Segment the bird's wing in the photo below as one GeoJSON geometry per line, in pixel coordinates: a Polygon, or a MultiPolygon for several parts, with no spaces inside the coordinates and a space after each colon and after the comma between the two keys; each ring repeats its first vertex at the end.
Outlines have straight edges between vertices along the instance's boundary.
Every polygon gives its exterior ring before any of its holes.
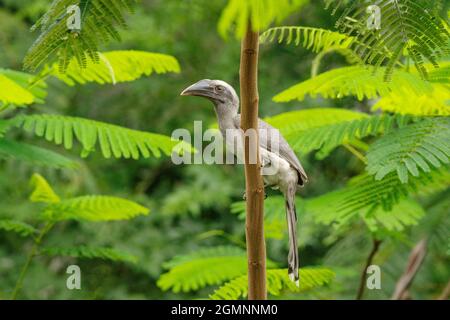
{"type": "MultiPolygon", "coordinates": [[[[273,127],[269,124],[258,118],[259,134],[259,143],[260,147],[273,152],[277,152],[279,156],[286,160],[298,173],[299,179],[299,184],[302,185],[308,181],[308,178],[305,171],[296,155],[285,139],[282,135],[279,130],[273,127]],[[273,150],[271,143],[273,141],[279,141],[279,145],[278,150],[273,150]],[[269,135],[272,138],[268,139],[269,135]],[[275,138],[278,136],[278,139],[275,138]]],[[[241,119],[241,115],[239,113],[234,119],[234,123],[236,128],[240,128],[241,119]]]]}

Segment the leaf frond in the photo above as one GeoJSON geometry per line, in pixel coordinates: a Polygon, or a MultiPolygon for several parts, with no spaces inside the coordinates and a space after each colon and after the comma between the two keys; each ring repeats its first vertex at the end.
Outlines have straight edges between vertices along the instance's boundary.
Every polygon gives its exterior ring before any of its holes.
{"type": "MultiPolygon", "coordinates": [[[[333,271],[325,268],[301,268],[299,271],[300,281],[298,287],[289,279],[287,269],[271,269],[267,270],[267,281],[266,281],[268,293],[274,296],[278,296],[284,291],[299,293],[326,285],[332,281],[335,275],[333,271]]],[[[243,275],[228,282],[219,288],[212,294],[210,295],[210,299],[215,300],[235,300],[246,297],[248,293],[248,279],[247,275],[243,275]]]]}
{"type": "Polygon", "coordinates": [[[136,203],[126,199],[108,196],[91,196],[85,196],[63,200],[57,203],[48,204],[43,213],[43,219],[51,221],[60,221],[74,219],[74,220],[103,221],[128,220],[141,215],[147,215],[150,210],[136,203]]]}
{"type": "Polygon", "coordinates": [[[375,179],[379,180],[383,179],[386,175],[392,172],[396,172],[401,182],[406,183],[409,175],[417,177],[421,171],[427,173],[433,170],[429,167],[439,168],[449,163],[450,151],[450,119],[446,118],[430,118],[422,121],[391,132],[378,139],[375,143],[370,146],[367,154],[368,164],[366,169],[370,174],[375,175],[375,179]]]}
{"type": "Polygon", "coordinates": [[[239,38],[243,36],[247,28],[248,21],[251,21],[252,29],[256,32],[267,29],[272,22],[280,22],[289,15],[295,11],[298,10],[308,2],[307,0],[279,0],[275,2],[271,0],[261,0],[257,1],[249,0],[229,0],[219,19],[218,28],[219,33],[224,37],[226,37],[230,31],[234,30],[235,36],[239,38]]]}
{"type": "Polygon", "coordinates": [[[260,37],[262,43],[278,42],[279,43],[293,44],[297,46],[301,45],[305,48],[314,52],[318,52],[328,50],[332,48],[335,49],[339,48],[342,49],[348,49],[353,39],[353,38],[341,33],[319,28],[296,26],[283,26],[271,28],[264,32],[260,37]]]}
{"type": "MultiPolygon", "coordinates": [[[[440,58],[448,54],[450,35],[447,22],[436,15],[436,10],[433,9],[436,1],[426,0],[420,2],[415,0],[377,0],[372,2],[370,7],[364,2],[354,1],[347,5],[336,24],[339,31],[357,39],[353,44],[353,50],[360,55],[364,63],[372,64],[376,66],[385,65],[384,79],[389,80],[393,74],[395,65],[407,54],[413,61],[422,78],[428,78],[424,65],[426,59],[436,67],[440,58]],[[374,22],[379,11],[381,20],[378,26],[368,22],[374,22]]],[[[338,1],[327,1],[330,4],[338,1]]]]}
{"type": "Polygon", "coordinates": [[[21,221],[7,219],[4,219],[0,220],[0,230],[3,230],[13,232],[18,234],[23,237],[26,237],[35,234],[37,231],[34,227],[28,224],[21,221]]]}
{"type": "Polygon", "coordinates": [[[39,174],[34,173],[30,180],[30,185],[32,186],[33,190],[29,198],[31,202],[55,203],[60,202],[60,198],[55,192],[45,178],[39,174]]]}
{"type": "Polygon", "coordinates": [[[40,253],[50,256],[66,256],[78,258],[91,259],[97,259],[108,260],[118,262],[124,262],[133,264],[137,263],[137,257],[130,254],[113,248],[103,247],[76,246],[78,247],[45,247],[40,250],[40,253]]]}
{"type": "Polygon", "coordinates": [[[84,66],[80,66],[75,58],[72,58],[63,73],[60,71],[56,63],[52,68],[51,74],[71,86],[77,83],[82,84],[93,82],[102,84],[109,83],[116,84],[116,83],[133,81],[145,75],[148,76],[154,73],[161,74],[169,72],[180,73],[180,67],[178,61],[172,56],[164,54],[130,50],[114,51],[99,53],[100,60],[96,61],[88,57],[84,66]]]}
{"type": "MultiPolygon", "coordinates": [[[[160,157],[162,152],[166,155],[171,155],[173,147],[180,144],[178,141],[172,141],[170,137],[158,134],[124,128],[119,126],[81,118],[64,116],[43,114],[26,116],[20,115],[10,120],[15,125],[46,139],[58,145],[62,145],[67,149],[72,149],[75,140],[79,141],[83,147],[82,156],[86,156],[95,150],[96,145],[98,144],[104,157],[127,158],[137,159],[141,157],[148,158],[151,156],[160,157]]],[[[190,146],[183,141],[181,151],[192,150],[190,146]]]]}
{"type": "Polygon", "coordinates": [[[99,61],[98,49],[99,45],[107,43],[112,39],[116,40],[120,40],[118,29],[126,26],[124,15],[131,12],[134,4],[136,0],[92,0],[88,1],[68,0],[53,0],[48,11],[40,18],[32,28],[32,31],[40,30],[40,34],[28,51],[24,60],[24,68],[34,71],[45,61],[50,58],[57,57],[59,67],[61,72],[64,72],[68,66],[72,58],[75,58],[81,67],[85,67],[87,63],[87,56],[95,61],[99,61]],[[73,14],[68,12],[68,8],[73,5],[77,5],[82,13],[81,17],[81,30],[69,29],[68,24],[69,20],[73,14]]]}
{"type": "MultiPolygon", "coordinates": [[[[308,200],[307,203],[307,211],[314,215],[317,222],[329,225],[333,224],[339,226],[353,218],[358,214],[365,218],[373,217],[375,219],[385,217],[392,219],[392,221],[381,221],[380,225],[389,228],[402,229],[402,226],[411,224],[410,222],[420,218],[422,214],[420,209],[410,210],[410,214],[401,211],[406,207],[412,208],[415,205],[402,203],[408,196],[429,194],[447,188],[450,183],[450,172],[447,167],[440,170],[435,170],[426,175],[422,175],[418,177],[412,177],[405,184],[400,181],[395,173],[391,173],[385,176],[383,180],[375,180],[371,175],[363,175],[353,178],[346,187],[308,200]],[[381,214],[375,215],[380,210],[384,211],[381,214]]],[[[369,219],[369,225],[372,224],[369,219]]]]}
{"type": "Polygon", "coordinates": [[[169,272],[162,275],[156,284],[164,291],[171,290],[174,292],[186,292],[200,289],[209,285],[217,285],[241,275],[247,273],[247,265],[246,252],[242,249],[236,247],[222,246],[221,247],[207,248],[199,250],[191,254],[176,257],[165,265],[166,268],[170,268],[169,272]]]}
{"type": "Polygon", "coordinates": [[[11,158],[25,162],[30,164],[54,168],[67,168],[72,169],[77,167],[77,163],[74,161],[55,152],[42,148],[24,143],[6,139],[0,139],[0,158],[8,159],[11,158]]]}
{"type": "Polygon", "coordinates": [[[349,96],[355,96],[359,100],[368,99],[372,99],[385,96],[393,92],[398,92],[400,88],[405,96],[411,92],[417,95],[421,95],[433,93],[433,85],[430,83],[421,79],[416,75],[406,72],[400,70],[394,73],[391,82],[386,82],[383,78],[383,72],[384,68],[375,69],[371,67],[355,66],[349,66],[331,70],[293,86],[276,95],[273,99],[276,102],[286,102],[294,100],[303,101],[307,95],[314,98],[319,95],[326,99],[330,98],[334,99],[349,96]]]}
{"type": "Polygon", "coordinates": [[[354,141],[383,133],[385,134],[397,127],[401,128],[407,124],[417,120],[413,117],[398,115],[393,116],[385,115],[370,116],[364,113],[340,109],[326,108],[318,108],[285,113],[266,120],[276,127],[278,127],[294,150],[304,154],[318,149],[317,157],[321,159],[329,155],[329,153],[337,147],[344,144],[350,144],[354,141]]]}

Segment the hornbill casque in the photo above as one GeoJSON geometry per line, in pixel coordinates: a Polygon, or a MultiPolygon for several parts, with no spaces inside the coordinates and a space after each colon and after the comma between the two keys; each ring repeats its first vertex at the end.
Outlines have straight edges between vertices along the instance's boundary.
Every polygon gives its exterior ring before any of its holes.
{"type": "MultiPolygon", "coordinates": [[[[295,204],[295,196],[298,186],[302,187],[308,180],[307,176],[300,162],[294,152],[279,131],[260,119],[258,119],[259,133],[259,151],[262,169],[262,174],[265,186],[280,190],[284,194],[289,237],[288,271],[290,279],[299,285],[299,263],[296,230],[297,226],[297,220],[295,204]],[[277,170],[271,170],[269,174],[264,174],[264,169],[269,167],[277,170]],[[277,148],[274,148],[273,141],[277,142],[277,148]]],[[[239,99],[233,87],[224,81],[204,79],[190,86],[183,91],[180,95],[187,96],[196,96],[203,97],[213,102],[218,121],[219,128],[227,146],[235,142],[234,137],[230,140],[230,136],[236,135],[236,130],[239,131],[241,148],[243,148],[241,125],[241,115],[238,113],[239,109],[239,99]]],[[[231,152],[236,153],[234,146],[232,144],[231,152]]]]}

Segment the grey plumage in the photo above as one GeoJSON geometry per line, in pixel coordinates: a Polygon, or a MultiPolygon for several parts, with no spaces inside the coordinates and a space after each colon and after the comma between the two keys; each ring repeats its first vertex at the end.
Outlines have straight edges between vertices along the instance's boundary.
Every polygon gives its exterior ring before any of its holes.
{"type": "MultiPolygon", "coordinates": [[[[265,186],[280,190],[283,194],[285,199],[286,213],[289,237],[288,273],[291,279],[298,285],[299,277],[298,271],[299,263],[296,231],[297,219],[295,204],[295,196],[298,186],[303,186],[308,180],[307,176],[300,162],[294,152],[278,130],[259,118],[259,147],[262,166],[263,177],[265,186]],[[276,168],[276,172],[269,174],[264,174],[264,170],[269,168],[276,168]]],[[[204,79],[192,85],[184,90],[181,95],[201,96],[208,99],[214,104],[220,130],[228,146],[230,133],[235,130],[240,132],[241,116],[238,112],[239,108],[239,99],[234,89],[224,81],[204,79]]]]}

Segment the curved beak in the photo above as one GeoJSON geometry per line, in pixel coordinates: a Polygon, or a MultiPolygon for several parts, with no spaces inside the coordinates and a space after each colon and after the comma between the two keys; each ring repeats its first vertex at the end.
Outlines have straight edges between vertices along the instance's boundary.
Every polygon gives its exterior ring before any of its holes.
{"type": "Polygon", "coordinates": [[[196,96],[205,97],[211,99],[216,99],[215,93],[212,86],[210,85],[210,81],[206,79],[205,80],[201,80],[198,82],[190,86],[182,91],[180,95],[183,96],[196,96]]]}

